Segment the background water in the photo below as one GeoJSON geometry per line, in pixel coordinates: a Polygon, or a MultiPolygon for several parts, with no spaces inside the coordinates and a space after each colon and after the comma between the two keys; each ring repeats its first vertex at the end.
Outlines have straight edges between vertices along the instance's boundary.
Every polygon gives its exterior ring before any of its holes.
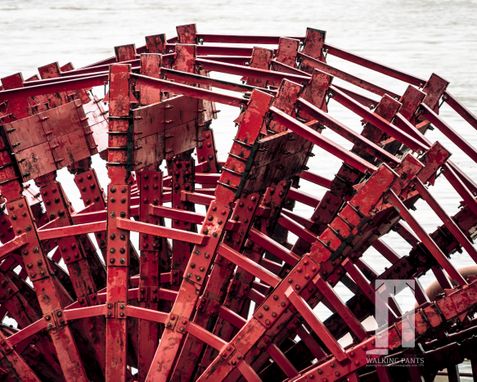
{"type": "MultiPolygon", "coordinates": [[[[200,33],[228,33],[302,36],[307,26],[326,30],[329,43],[425,78],[434,72],[450,81],[449,91],[477,114],[477,1],[466,0],[440,1],[421,0],[383,1],[282,1],[149,1],[0,1],[0,77],[21,71],[26,79],[35,72],[36,67],[55,61],[61,64],[72,61],[76,68],[113,55],[113,46],[134,42],[138,46],[143,45],[144,35],[166,32],[167,36],[175,35],[175,26],[195,22],[200,33]]],[[[233,125],[231,121],[238,112],[232,108],[221,107],[220,120],[213,124],[222,158],[230,144],[233,125]]],[[[441,179],[432,190],[449,213],[456,213],[460,198],[441,179]]],[[[340,163],[317,149],[318,155],[310,169],[332,178],[340,163]]],[[[442,115],[470,143],[477,147],[477,133],[444,107],[442,115]]],[[[441,223],[421,202],[416,217],[429,232],[441,223]]],[[[477,169],[471,160],[463,154],[457,152],[452,159],[476,181],[477,169]]],[[[356,72],[401,93],[404,86],[395,81],[390,81],[359,68],[356,72]]],[[[330,110],[351,127],[359,131],[359,119],[333,104],[330,110]]],[[[410,248],[392,233],[385,239],[397,252],[404,256],[410,248]]],[[[368,252],[366,259],[377,271],[382,271],[387,264],[373,252],[368,252]]],[[[453,152],[458,150],[436,131],[430,133],[430,139],[437,139],[453,152]]],[[[71,200],[79,200],[76,190],[72,187],[67,175],[63,174],[71,200]]],[[[454,257],[453,262],[459,267],[470,263],[466,253],[454,257]]],[[[324,192],[304,184],[304,190],[318,196],[324,192]]],[[[403,304],[413,302],[412,298],[404,293],[403,304]]],[[[348,145],[330,132],[325,132],[341,144],[348,145]]],[[[433,278],[428,275],[422,280],[426,286],[433,278]]],[[[344,287],[338,287],[343,296],[349,295],[344,287]]],[[[107,183],[104,171],[100,170],[103,184],[107,183]]],[[[299,205],[300,212],[310,214],[309,210],[299,205]]]]}

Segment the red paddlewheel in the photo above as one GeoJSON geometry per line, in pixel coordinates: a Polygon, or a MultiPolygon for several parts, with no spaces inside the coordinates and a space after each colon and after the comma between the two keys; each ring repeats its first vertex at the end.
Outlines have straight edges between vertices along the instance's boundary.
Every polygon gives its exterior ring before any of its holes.
{"type": "Polygon", "coordinates": [[[0,94],[0,190],[2,195],[0,265],[0,307],[3,320],[0,335],[0,372],[3,380],[43,381],[344,381],[431,381],[443,368],[451,381],[459,380],[458,365],[468,359],[477,377],[475,308],[477,304],[476,260],[477,188],[461,163],[475,164],[477,152],[439,113],[442,106],[453,110],[464,128],[477,128],[477,118],[447,91],[448,82],[433,73],[426,81],[324,43],[326,32],[308,28],[304,38],[197,34],[195,25],[177,26],[177,37],[147,36],[145,46],[124,45],[115,48],[115,56],[79,69],[55,63],[39,67],[39,75],[24,81],[20,73],[2,79],[0,94]],[[219,125],[215,141],[211,123],[217,116],[216,104],[223,104],[235,123],[219,125]],[[396,293],[410,293],[411,308],[406,310],[396,293]],[[441,198],[442,189],[453,195],[456,206],[441,198]],[[360,78],[361,67],[367,68],[372,81],[360,78]],[[449,141],[458,153],[450,158],[449,141]],[[386,87],[374,84],[376,76],[386,87]]]}

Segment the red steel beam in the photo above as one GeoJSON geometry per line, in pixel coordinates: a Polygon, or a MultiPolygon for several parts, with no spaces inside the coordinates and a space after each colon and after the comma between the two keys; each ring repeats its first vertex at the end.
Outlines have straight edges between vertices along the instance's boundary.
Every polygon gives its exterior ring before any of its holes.
{"type": "Polygon", "coordinates": [[[128,340],[126,314],[125,310],[128,300],[129,236],[129,232],[117,227],[117,216],[125,219],[129,218],[129,204],[131,187],[128,181],[130,177],[128,152],[129,116],[131,95],[130,80],[130,66],[118,64],[111,66],[110,73],[108,155],[107,169],[110,182],[108,189],[107,242],[107,277],[106,304],[107,308],[105,337],[106,341],[105,355],[106,359],[105,380],[125,381],[127,377],[127,346],[128,340]]]}
{"type": "Polygon", "coordinates": [[[393,165],[399,163],[399,159],[369,139],[355,132],[329,115],[329,114],[321,110],[316,106],[305,100],[300,100],[300,107],[309,114],[320,121],[327,127],[333,130],[354,144],[360,144],[367,150],[384,162],[393,165]]]}
{"type": "Polygon", "coordinates": [[[12,347],[23,342],[28,338],[34,335],[47,328],[47,322],[44,318],[40,318],[40,319],[36,321],[19,331],[7,338],[12,347]]]}
{"type": "Polygon", "coordinates": [[[477,118],[472,112],[457,101],[455,97],[448,92],[446,92],[443,98],[446,103],[455,111],[466,121],[473,127],[477,130],[477,118]]]}
{"type": "Polygon", "coordinates": [[[19,249],[25,245],[26,243],[26,235],[24,234],[19,235],[21,236],[16,236],[11,240],[5,243],[1,246],[0,247],[0,260],[9,255],[13,252],[19,249]]]}
{"type": "Polygon", "coordinates": [[[59,81],[56,79],[51,83],[33,86],[0,91],[0,100],[9,100],[20,97],[25,98],[51,93],[64,92],[68,91],[79,90],[96,86],[102,86],[108,81],[108,74],[99,74],[87,77],[83,77],[78,79],[70,79],[63,81],[59,81]]]}
{"type": "Polygon", "coordinates": [[[423,111],[422,118],[429,120],[433,124],[446,136],[457,146],[475,162],[477,162],[477,150],[471,146],[455,131],[447,124],[430,108],[426,105],[422,103],[421,107],[423,111]]]}
{"type": "Polygon", "coordinates": [[[163,324],[167,321],[168,315],[167,313],[154,310],[140,307],[131,305],[127,305],[125,311],[128,317],[131,317],[150,321],[163,324]]]}
{"type": "Polygon", "coordinates": [[[84,235],[89,233],[102,232],[106,230],[107,225],[107,221],[98,221],[100,222],[86,223],[69,226],[64,226],[46,229],[38,229],[38,236],[40,240],[47,240],[56,239],[64,237],[69,237],[77,235],[84,235]]]}
{"type": "Polygon", "coordinates": [[[413,85],[421,87],[425,84],[425,80],[420,79],[414,76],[390,67],[371,60],[346,51],[329,44],[324,44],[324,48],[327,52],[327,53],[345,60],[370,69],[413,85]]]}
{"type": "Polygon", "coordinates": [[[274,287],[280,282],[280,278],[273,273],[264,268],[263,268],[240,253],[234,250],[225,244],[221,244],[218,249],[218,254],[250,273],[262,281],[273,287],[274,287]]]}
{"type": "Polygon", "coordinates": [[[343,361],[348,358],[341,346],[322,323],[315,315],[313,311],[302,297],[297,294],[290,286],[285,293],[291,303],[319,338],[338,361],[343,361]]]}
{"type": "MultiPolygon", "coordinates": [[[[7,359],[10,364],[10,370],[14,369],[14,372],[20,380],[30,382],[40,382],[40,380],[33,370],[30,367],[25,360],[11,345],[8,339],[3,333],[0,333],[0,350],[3,356],[7,359]]],[[[11,378],[15,377],[9,373],[11,378]]]]}
{"type": "Polygon", "coordinates": [[[400,142],[417,152],[424,151],[428,147],[402,131],[393,124],[387,121],[382,117],[374,112],[370,111],[336,88],[332,88],[332,97],[338,102],[352,111],[390,136],[394,137],[400,142]]]}
{"type": "Polygon", "coordinates": [[[135,79],[137,85],[145,85],[163,91],[168,91],[181,94],[199,99],[203,99],[224,104],[238,107],[246,103],[246,102],[243,98],[215,92],[209,90],[191,86],[160,79],[154,78],[132,73],[131,77],[135,79]]]}
{"type": "Polygon", "coordinates": [[[207,43],[215,42],[220,43],[245,44],[277,44],[279,40],[279,36],[248,35],[240,35],[218,34],[207,34],[197,33],[197,39],[207,43]]]}
{"type": "Polygon", "coordinates": [[[200,245],[207,243],[207,236],[202,234],[170,228],[148,223],[121,218],[117,218],[116,223],[117,227],[123,230],[137,232],[145,234],[167,238],[200,245]]]}
{"type": "Polygon", "coordinates": [[[279,72],[271,71],[267,69],[261,69],[245,66],[223,63],[207,59],[198,58],[196,62],[206,70],[212,72],[216,71],[218,72],[255,78],[263,80],[268,80],[274,82],[279,82],[283,79],[288,79],[300,83],[304,83],[308,82],[309,78],[308,76],[292,74],[293,73],[279,72]]]}
{"type": "MultiPolygon", "coordinates": [[[[159,304],[158,292],[161,285],[165,283],[160,272],[170,270],[167,240],[163,238],[159,239],[142,233],[139,238],[140,262],[138,289],[138,303],[141,307],[156,311],[163,307],[165,303],[159,304]]],[[[139,216],[140,220],[156,225],[161,224],[161,219],[155,217],[149,213],[149,207],[162,203],[162,171],[142,170],[136,173],[141,198],[139,216]]],[[[139,380],[143,381],[149,367],[161,333],[157,322],[146,320],[140,316],[137,325],[138,344],[137,348],[138,376],[139,380]]],[[[171,273],[167,272],[169,281],[171,281],[171,273]]],[[[129,317],[129,307],[126,313],[129,317]]]]}
{"type": "Polygon", "coordinates": [[[311,171],[304,171],[300,174],[300,178],[311,182],[328,189],[331,187],[332,181],[318,174],[310,172],[311,171]]]}
{"type": "Polygon", "coordinates": [[[394,206],[427,248],[441,266],[459,285],[466,284],[465,280],[459,272],[454,267],[438,246],[419,224],[415,218],[410,213],[404,204],[392,190],[389,195],[389,201],[394,206]]]}
{"type": "MultiPolygon", "coordinates": [[[[100,305],[84,306],[85,307],[65,309],[64,313],[65,319],[70,321],[99,316],[105,316],[107,312],[107,308],[105,304],[100,305]]],[[[98,326],[95,327],[98,328],[98,326]]]]}
{"type": "Polygon", "coordinates": [[[444,210],[434,198],[431,193],[419,179],[414,183],[417,190],[421,196],[429,205],[437,215],[459,243],[465,249],[475,262],[477,262],[477,251],[466,235],[462,231],[452,218],[447,215],[444,210]]]}
{"type": "Polygon", "coordinates": [[[363,159],[338,145],[292,117],[278,109],[274,107],[269,108],[277,121],[292,131],[308,140],[318,146],[324,149],[360,171],[364,173],[374,171],[376,167],[363,159]]]}
{"type": "Polygon", "coordinates": [[[376,85],[368,81],[362,79],[356,76],[350,74],[342,70],[336,68],[328,64],[303,53],[299,51],[299,55],[307,60],[307,64],[312,66],[314,68],[324,72],[330,75],[343,80],[349,83],[359,87],[372,93],[382,96],[385,94],[387,94],[395,98],[399,98],[399,96],[391,91],[376,85]]]}

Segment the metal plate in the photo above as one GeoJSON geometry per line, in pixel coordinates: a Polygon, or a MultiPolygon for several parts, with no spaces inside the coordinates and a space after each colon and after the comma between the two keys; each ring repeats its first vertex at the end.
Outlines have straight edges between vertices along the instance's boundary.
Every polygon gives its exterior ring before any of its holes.
{"type": "Polygon", "coordinates": [[[57,169],[53,155],[47,142],[34,146],[16,153],[15,156],[24,181],[29,180],[54,171],[57,169]]]}
{"type": "Polygon", "coordinates": [[[151,105],[138,108],[133,111],[134,129],[134,168],[137,170],[150,165],[158,164],[165,158],[170,158],[175,155],[195,148],[198,136],[198,101],[189,97],[177,96],[170,99],[151,105]]]}
{"type": "Polygon", "coordinates": [[[33,116],[9,123],[4,126],[9,143],[17,161],[21,173],[25,181],[67,166],[75,162],[89,157],[97,152],[88,121],[80,101],[74,101],[33,116]]]}

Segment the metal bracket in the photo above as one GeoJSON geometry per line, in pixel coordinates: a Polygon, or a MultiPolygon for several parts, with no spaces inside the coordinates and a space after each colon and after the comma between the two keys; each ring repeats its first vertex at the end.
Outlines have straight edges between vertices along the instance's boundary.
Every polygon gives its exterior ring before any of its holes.
{"type": "Polygon", "coordinates": [[[126,319],[127,315],[126,314],[126,308],[127,304],[126,302],[122,302],[108,303],[107,301],[106,306],[107,310],[106,311],[106,318],[109,319],[126,319]]]}

